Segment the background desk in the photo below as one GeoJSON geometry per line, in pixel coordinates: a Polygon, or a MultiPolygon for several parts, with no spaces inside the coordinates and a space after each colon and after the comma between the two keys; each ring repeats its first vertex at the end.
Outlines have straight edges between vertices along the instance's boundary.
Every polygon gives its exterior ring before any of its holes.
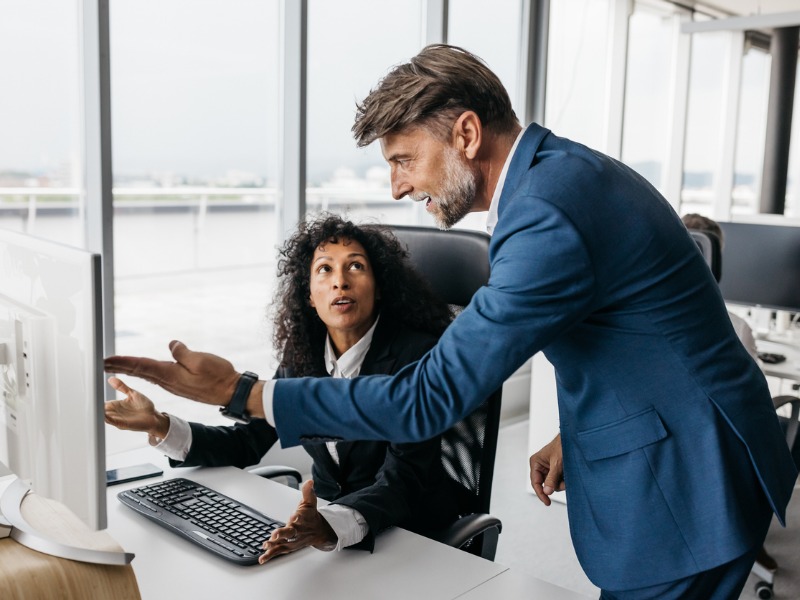
{"type": "MultiPolygon", "coordinates": [[[[390,529],[377,537],[375,553],[356,550],[328,553],[309,548],[277,559],[263,566],[241,567],[221,559],[139,515],[119,502],[116,496],[119,491],[160,480],[149,479],[108,488],[108,531],[125,550],[137,554],[132,563],[143,599],[209,597],[211,590],[226,597],[267,597],[273,600],[320,598],[399,599],[418,598],[428,600],[456,598],[507,570],[504,566],[474,556],[401,529],[390,529]]],[[[183,476],[197,481],[281,520],[289,518],[300,499],[299,491],[231,467],[170,469],[165,459],[151,448],[108,457],[108,468],[153,461],[164,468],[164,477],[183,476]]],[[[536,595],[530,592],[525,598],[553,598],[548,594],[536,595]]]]}
{"type": "Polygon", "coordinates": [[[782,340],[779,338],[769,338],[763,339],[756,339],[757,351],[762,352],[781,354],[786,356],[786,360],[780,363],[775,364],[761,363],[762,369],[767,376],[796,381],[800,381],[800,348],[797,340],[782,340]]]}

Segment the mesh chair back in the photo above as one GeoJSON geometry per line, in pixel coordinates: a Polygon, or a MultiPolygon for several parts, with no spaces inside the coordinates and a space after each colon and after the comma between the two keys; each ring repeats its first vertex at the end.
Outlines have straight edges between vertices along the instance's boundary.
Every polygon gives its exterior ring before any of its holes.
{"type": "MultiPolygon", "coordinates": [[[[429,284],[436,295],[458,310],[467,305],[476,291],[488,283],[489,275],[488,248],[490,239],[487,234],[473,231],[455,230],[444,231],[427,227],[391,226],[395,235],[408,250],[411,263],[429,284]]],[[[499,423],[502,389],[496,391],[477,409],[442,435],[442,458],[445,469],[461,491],[460,505],[462,514],[488,513],[489,509],[499,423]]]]}

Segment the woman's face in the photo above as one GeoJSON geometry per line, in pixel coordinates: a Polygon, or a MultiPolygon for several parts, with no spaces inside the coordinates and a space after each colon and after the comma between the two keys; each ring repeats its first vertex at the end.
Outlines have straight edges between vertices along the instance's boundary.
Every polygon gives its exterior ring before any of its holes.
{"type": "Polygon", "coordinates": [[[310,271],[310,303],[326,326],[333,342],[339,352],[343,352],[361,338],[367,332],[374,322],[376,314],[376,301],[379,297],[373,271],[365,249],[358,241],[341,237],[336,243],[329,241],[317,248],[313,256],[310,271]]]}

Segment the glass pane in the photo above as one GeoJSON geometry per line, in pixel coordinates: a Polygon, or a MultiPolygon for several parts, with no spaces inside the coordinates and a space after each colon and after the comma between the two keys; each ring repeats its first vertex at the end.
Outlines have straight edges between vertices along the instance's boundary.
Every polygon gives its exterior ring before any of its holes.
{"type": "Polygon", "coordinates": [[[649,4],[637,3],[629,22],[628,56],[622,154],[623,161],[641,174],[657,188],[661,187],[665,175],[664,170],[671,133],[668,129],[670,122],[666,117],[670,111],[672,91],[669,77],[674,49],[675,16],[664,10],[659,10],[649,4]],[[662,115],[664,118],[654,119],[652,115],[662,115]]]}
{"type": "MultiPolygon", "coordinates": [[[[279,5],[277,0],[141,0],[111,2],[111,64],[114,173],[117,353],[169,358],[167,343],[178,338],[191,348],[207,350],[229,358],[239,370],[257,369],[264,378],[272,375],[271,327],[266,316],[275,278],[276,238],[275,212],[278,146],[279,52],[279,5]]],[[[160,410],[206,422],[218,419],[215,409],[177,399],[156,388],[148,388],[160,410]]]]}
{"type": "Polygon", "coordinates": [[[689,212],[707,213],[713,197],[714,172],[721,149],[722,136],[720,110],[724,100],[723,82],[728,32],[710,32],[693,36],[688,105],[682,192],[681,197],[681,214],[689,212]]]}
{"type": "Polygon", "coordinates": [[[307,207],[309,214],[323,210],[344,213],[357,222],[367,219],[393,224],[416,223],[419,207],[407,200],[396,202],[392,200],[389,179],[389,170],[381,154],[379,143],[374,143],[363,149],[358,149],[350,131],[355,115],[355,103],[363,99],[392,65],[406,61],[422,48],[422,2],[418,0],[400,0],[390,3],[379,3],[369,0],[310,0],[308,4],[307,207]]]}
{"type": "Polygon", "coordinates": [[[608,0],[560,0],[550,3],[550,26],[548,52],[546,104],[544,125],[560,136],[566,137],[598,149],[602,143],[602,128],[604,120],[604,93],[606,82],[608,0]]]}
{"type": "Polygon", "coordinates": [[[79,78],[78,4],[73,0],[7,0],[0,5],[0,122],[0,226],[83,247],[84,241],[80,188],[81,184],[79,78]]]}
{"type": "Polygon", "coordinates": [[[758,205],[765,144],[771,58],[769,54],[756,48],[750,48],[743,57],[740,102],[737,129],[734,180],[732,195],[732,214],[754,214],[759,212],[758,205]]]}
{"type": "MultiPolygon", "coordinates": [[[[449,4],[448,42],[466,49],[483,59],[498,76],[508,92],[515,110],[520,118],[523,112],[519,104],[520,87],[519,82],[519,67],[521,23],[521,0],[495,0],[492,4],[492,10],[487,11],[485,2],[481,0],[451,0],[449,4]]],[[[485,231],[486,213],[470,213],[458,224],[458,228],[485,231]]],[[[424,212],[426,224],[434,224],[432,218],[424,212]]]]}

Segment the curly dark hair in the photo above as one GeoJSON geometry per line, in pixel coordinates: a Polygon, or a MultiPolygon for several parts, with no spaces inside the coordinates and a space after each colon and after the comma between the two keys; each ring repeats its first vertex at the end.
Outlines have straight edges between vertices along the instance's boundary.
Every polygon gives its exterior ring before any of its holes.
{"type": "Polygon", "coordinates": [[[387,227],[376,225],[357,225],[336,215],[324,214],[312,220],[300,224],[297,231],[279,252],[278,269],[279,282],[274,301],[275,310],[273,340],[281,366],[292,370],[295,377],[313,375],[322,366],[326,327],[309,301],[311,264],[315,250],[327,242],[337,243],[341,240],[356,240],[365,248],[381,295],[376,304],[382,319],[390,320],[405,327],[438,335],[444,331],[453,318],[449,306],[434,295],[425,281],[410,265],[407,252],[387,227]]]}

